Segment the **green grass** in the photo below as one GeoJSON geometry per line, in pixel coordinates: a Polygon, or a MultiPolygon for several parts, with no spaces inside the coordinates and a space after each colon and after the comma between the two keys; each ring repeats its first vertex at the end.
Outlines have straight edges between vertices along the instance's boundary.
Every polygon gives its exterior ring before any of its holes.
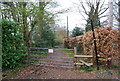
{"type": "Polygon", "coordinates": [[[48,58],[46,57],[50,54],[48,54],[48,50],[44,49],[46,50],[40,49],[42,50],[37,50],[36,49],[37,53],[33,53],[32,55],[38,55],[36,56],[30,56],[31,60],[29,60],[29,64],[32,65],[31,63],[39,62],[43,60],[39,60],[41,59],[48,58]],[[45,53],[39,53],[41,52],[47,52],[45,53]],[[37,56],[38,56],[38,57],[37,58],[37,56]]]}
{"type": "Polygon", "coordinates": [[[42,54],[39,55],[41,56],[45,56],[45,57],[49,55],[46,53],[42,54]]]}
{"type": "Polygon", "coordinates": [[[72,71],[76,70],[76,68],[71,68],[71,72],[72,71]]]}
{"type": "Polygon", "coordinates": [[[37,53],[33,54],[35,53],[32,54],[35,55],[46,56],[48,56],[48,52],[47,54],[48,50],[44,49],[46,50],[36,50],[37,53]],[[46,52],[44,53],[39,53],[41,52],[46,52]]]}
{"type": "Polygon", "coordinates": [[[74,53],[74,51],[66,50],[63,51],[66,53],[74,53]]]}
{"type": "MultiPolygon", "coordinates": [[[[72,51],[68,50],[64,50],[65,53],[75,53],[72,51]]],[[[74,57],[74,54],[68,54],[69,57],[74,57]]]]}
{"type": "MultiPolygon", "coordinates": [[[[81,68],[77,70],[82,70],[87,71],[89,72],[94,70],[94,68],[93,67],[81,66],[83,67],[79,67],[81,68]]],[[[63,52],[68,53],[73,53],[73,51],[66,50],[63,52]]],[[[85,61],[87,59],[83,58],[79,58],[79,60],[81,60],[85,61]]],[[[69,57],[74,57],[74,54],[69,54],[69,57]]],[[[76,70],[74,67],[73,69],[70,70],[76,70]]]]}
{"type": "Polygon", "coordinates": [[[85,61],[87,59],[83,58],[79,58],[79,60],[85,61]]]}
{"type": "Polygon", "coordinates": [[[114,69],[118,68],[118,66],[112,65],[111,68],[115,68],[114,69]]]}
{"type": "Polygon", "coordinates": [[[89,71],[93,71],[95,69],[92,67],[83,66],[79,68],[81,69],[79,70],[89,71]]]}
{"type": "Polygon", "coordinates": [[[69,57],[74,57],[74,54],[69,54],[69,57]]]}
{"type": "Polygon", "coordinates": [[[0,59],[1,60],[0,63],[0,67],[2,67],[2,60],[0,59]]]}
{"type": "Polygon", "coordinates": [[[99,67],[101,71],[102,71],[115,70],[119,68],[116,66],[111,66],[110,68],[107,66],[103,66],[101,67],[102,66],[99,67]]]}
{"type": "Polygon", "coordinates": [[[54,48],[59,48],[59,46],[54,46],[54,48]]]}
{"type": "Polygon", "coordinates": [[[120,74],[120,70],[118,70],[119,75],[120,74]]]}
{"type": "Polygon", "coordinates": [[[104,65],[103,70],[109,70],[109,67],[105,66],[104,65]]]}

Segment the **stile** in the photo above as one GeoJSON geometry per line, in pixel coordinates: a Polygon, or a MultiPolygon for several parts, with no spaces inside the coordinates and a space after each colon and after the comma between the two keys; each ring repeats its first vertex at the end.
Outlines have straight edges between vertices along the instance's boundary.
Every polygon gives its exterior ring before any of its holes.
{"type": "Polygon", "coordinates": [[[92,63],[88,63],[82,60],[79,61],[81,62],[87,66],[90,66],[94,64],[92,63]]]}
{"type": "Polygon", "coordinates": [[[81,58],[92,58],[94,56],[92,55],[74,55],[74,57],[81,58]]]}

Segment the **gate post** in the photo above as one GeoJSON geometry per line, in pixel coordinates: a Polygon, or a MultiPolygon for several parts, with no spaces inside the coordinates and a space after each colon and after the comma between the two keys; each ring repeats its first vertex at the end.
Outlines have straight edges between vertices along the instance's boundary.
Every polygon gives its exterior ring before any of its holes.
{"type": "MultiPolygon", "coordinates": [[[[77,64],[76,66],[77,60],[76,56],[75,58],[74,56],[74,66],[76,70],[76,68],[77,64]]],[[[77,47],[74,47],[74,54],[77,55],[77,47]]]]}
{"type": "Polygon", "coordinates": [[[74,47],[74,54],[77,55],[77,47],[74,47]]]}

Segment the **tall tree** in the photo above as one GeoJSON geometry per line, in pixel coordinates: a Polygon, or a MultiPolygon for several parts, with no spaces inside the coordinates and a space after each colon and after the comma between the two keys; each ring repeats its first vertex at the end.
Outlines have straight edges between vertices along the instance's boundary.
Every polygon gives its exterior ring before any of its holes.
{"type": "Polygon", "coordinates": [[[99,26],[100,27],[102,22],[100,22],[100,19],[104,17],[106,17],[106,15],[102,15],[107,11],[108,7],[104,7],[104,4],[105,0],[102,2],[100,1],[102,0],[85,0],[85,4],[83,0],[81,1],[79,0],[80,3],[78,4],[79,3],[75,3],[80,7],[78,9],[80,14],[81,14],[86,21],[87,22],[87,26],[85,27],[89,27],[89,25],[88,25],[90,22],[91,19],[94,23],[93,22],[94,27],[98,27],[99,26]],[[86,14],[87,18],[85,17],[86,14]],[[82,11],[81,9],[82,7],[82,11]],[[83,15],[84,13],[85,15],[83,15]]]}
{"type": "Polygon", "coordinates": [[[116,3],[113,5],[113,9],[114,13],[113,12],[114,18],[114,23],[113,21],[114,25],[113,23],[115,29],[116,27],[119,28],[120,26],[120,1],[118,0],[113,1],[116,3]]]}
{"type": "Polygon", "coordinates": [[[30,2],[2,2],[2,18],[4,19],[13,20],[17,22],[19,22],[19,31],[23,33],[24,44],[26,45],[26,49],[27,48],[30,46],[31,38],[33,38],[33,34],[37,35],[39,33],[41,37],[41,32],[43,28],[44,27],[50,23],[54,21],[54,13],[52,12],[47,11],[46,6],[47,8],[50,3],[51,2],[38,2],[34,3],[30,2]]]}
{"type": "Polygon", "coordinates": [[[54,23],[54,13],[52,13],[46,10],[46,7],[52,3],[50,2],[39,2],[37,9],[38,11],[36,13],[36,21],[37,21],[36,25],[37,25],[35,29],[35,32],[33,36],[33,40],[35,40],[37,42],[41,41],[39,40],[44,40],[46,36],[45,37],[45,33],[48,33],[44,31],[48,30],[49,33],[51,31],[52,34],[53,30],[52,32],[51,29],[52,26],[49,25],[52,23],[54,23]],[[36,38],[40,37],[39,38],[39,39],[36,38]]]}

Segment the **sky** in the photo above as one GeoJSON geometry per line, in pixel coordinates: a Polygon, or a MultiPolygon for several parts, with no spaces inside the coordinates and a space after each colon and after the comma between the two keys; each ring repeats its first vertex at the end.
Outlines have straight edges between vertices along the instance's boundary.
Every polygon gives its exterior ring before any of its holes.
{"type": "MultiPolygon", "coordinates": [[[[86,22],[82,16],[78,11],[78,9],[75,4],[75,3],[79,3],[79,0],[53,0],[56,1],[60,4],[60,7],[57,8],[58,10],[63,9],[68,9],[70,10],[66,13],[65,13],[58,15],[58,18],[61,20],[57,23],[62,27],[67,26],[67,15],[68,17],[68,23],[69,31],[72,31],[73,30],[75,26],[79,27],[83,29],[85,29],[85,26],[86,22]]],[[[105,3],[108,3],[108,0],[105,0],[105,3]]],[[[88,17],[86,16],[85,16],[86,18],[88,17]]]]}
{"type": "MultiPolygon", "coordinates": [[[[85,6],[86,8],[85,2],[87,0],[32,0],[33,2],[36,1],[54,1],[59,3],[57,4],[61,5],[56,8],[54,8],[55,12],[57,9],[58,11],[62,9],[69,9],[69,11],[65,13],[61,14],[58,15],[57,19],[61,20],[56,23],[61,27],[66,27],[67,25],[67,15],[68,17],[68,23],[69,31],[72,31],[76,26],[81,28],[84,29],[85,29],[85,26],[86,22],[81,14],[79,13],[78,8],[75,4],[76,2],[78,5],[79,1],[82,1],[85,6]]],[[[108,6],[107,3],[108,5],[108,1],[115,1],[113,0],[99,0],[103,2],[104,1],[105,1],[105,5],[108,6]]],[[[101,21],[108,20],[108,18],[102,18],[101,21]]],[[[108,15],[108,11],[103,15],[107,15],[106,14],[108,15]]],[[[88,16],[84,15],[86,19],[88,18],[86,17],[88,16]]],[[[79,7],[80,11],[81,10],[83,9],[79,7]]],[[[87,8],[85,9],[89,10],[89,8],[87,8]]],[[[20,1],[24,1],[22,0],[17,0],[20,1]]],[[[30,0],[25,0],[28,1],[32,1],[30,0]]],[[[96,1],[94,0],[89,0],[92,1],[96,1]]]]}
{"type": "Polygon", "coordinates": [[[83,24],[87,23],[81,19],[83,19],[82,15],[81,17],[80,14],[75,7],[74,3],[78,2],[76,1],[78,0],[74,1],[76,0],[57,0],[58,2],[58,4],[59,2],[61,6],[58,8],[63,9],[69,9],[69,11],[65,13],[59,15],[58,17],[60,20],[60,22],[58,24],[61,26],[67,26],[67,15],[68,17],[68,26],[70,31],[74,29],[73,28],[76,26],[80,26],[78,27],[84,28],[83,25],[83,24]]]}

